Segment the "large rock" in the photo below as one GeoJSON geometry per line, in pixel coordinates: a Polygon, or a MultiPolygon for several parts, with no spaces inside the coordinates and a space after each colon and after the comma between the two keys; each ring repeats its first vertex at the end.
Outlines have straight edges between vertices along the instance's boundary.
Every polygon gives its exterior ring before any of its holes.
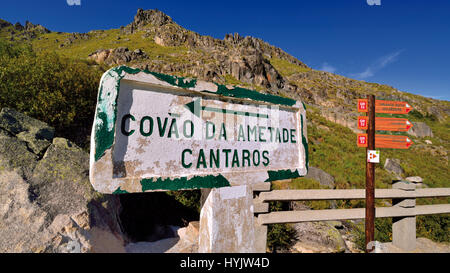
{"type": "Polygon", "coordinates": [[[407,133],[413,136],[422,138],[425,137],[433,137],[433,134],[431,129],[428,125],[423,122],[413,122],[413,127],[407,133]]]}
{"type": "Polygon", "coordinates": [[[314,94],[313,98],[314,98],[315,103],[322,105],[320,108],[320,112],[323,117],[330,121],[351,129],[354,133],[362,133],[362,130],[357,129],[357,118],[358,114],[350,112],[346,112],[348,111],[342,107],[330,107],[330,105],[327,105],[329,100],[326,99],[326,97],[322,97],[319,92],[314,94]]]}
{"type": "Polygon", "coordinates": [[[419,176],[414,176],[412,177],[408,177],[404,180],[414,183],[421,183],[423,182],[423,178],[422,178],[419,176]]]}
{"type": "Polygon", "coordinates": [[[125,64],[134,61],[139,60],[143,60],[147,58],[147,55],[141,49],[137,49],[132,51],[125,47],[121,47],[113,49],[100,49],[90,54],[88,58],[98,63],[105,63],[109,65],[116,65],[125,64]]]}
{"type": "Polygon", "coordinates": [[[89,167],[89,155],[80,148],[77,147],[68,140],[61,138],[55,138],[52,144],[47,150],[43,158],[37,163],[30,181],[33,191],[37,196],[36,201],[42,204],[47,204],[46,211],[52,218],[61,213],[71,215],[83,209],[87,202],[93,198],[93,192],[90,184],[87,178],[89,167]]]}
{"type": "Polygon", "coordinates": [[[293,247],[293,252],[310,253],[334,253],[345,252],[347,249],[345,242],[336,226],[336,222],[305,222],[303,223],[297,223],[293,225],[293,226],[297,233],[298,240],[293,247]]]}
{"type": "Polygon", "coordinates": [[[409,182],[414,183],[415,187],[418,188],[428,187],[427,185],[423,184],[423,178],[422,178],[419,176],[411,176],[413,177],[408,177],[404,179],[409,182]]]}
{"type": "Polygon", "coordinates": [[[13,109],[3,108],[0,112],[0,128],[1,128],[16,136],[20,140],[26,142],[28,148],[34,153],[39,155],[49,146],[54,135],[54,128],[41,121],[31,118],[13,109]]]}
{"type": "Polygon", "coordinates": [[[330,188],[334,188],[335,184],[335,180],[334,177],[322,170],[318,168],[310,166],[308,169],[308,174],[304,177],[306,178],[313,179],[317,181],[322,185],[330,188]]]}
{"type": "Polygon", "coordinates": [[[14,172],[6,171],[0,172],[0,252],[30,252],[35,251],[43,246],[42,241],[51,241],[51,235],[47,232],[42,232],[46,223],[46,213],[39,206],[36,202],[31,202],[32,198],[29,193],[30,186],[21,176],[14,172]]]}
{"type": "Polygon", "coordinates": [[[28,21],[25,22],[25,27],[24,27],[26,31],[33,31],[39,33],[50,33],[50,30],[49,30],[41,25],[39,24],[34,24],[28,21]]]}
{"type": "Polygon", "coordinates": [[[395,175],[397,179],[401,179],[404,172],[404,171],[400,164],[400,160],[387,158],[384,165],[384,169],[385,169],[395,175]]]}
{"type": "Polygon", "coordinates": [[[265,59],[261,51],[250,47],[244,49],[236,50],[221,64],[225,72],[230,74],[239,81],[250,84],[254,84],[268,88],[271,87],[280,89],[284,88],[284,81],[282,76],[278,72],[270,63],[269,61],[265,59]]]}
{"type": "Polygon", "coordinates": [[[1,129],[0,130],[0,172],[7,171],[13,171],[17,172],[21,176],[27,178],[31,177],[35,166],[36,166],[39,156],[29,151],[26,142],[22,141],[17,138],[12,136],[8,133],[1,129]]]}
{"type": "Polygon", "coordinates": [[[112,215],[106,215],[94,210],[89,210],[88,206],[84,206],[77,211],[67,214],[60,213],[55,218],[47,211],[48,203],[39,203],[31,189],[30,184],[15,172],[4,171],[0,173],[0,252],[95,252],[120,252],[124,245],[116,235],[106,226],[94,224],[94,219],[103,218],[112,218],[112,215]]]}
{"type": "Polygon", "coordinates": [[[128,244],[125,248],[127,253],[198,253],[199,233],[199,221],[194,221],[189,223],[187,227],[178,228],[176,237],[167,238],[159,240],[152,242],[148,242],[144,241],[133,243],[128,244]]]}
{"type": "Polygon", "coordinates": [[[167,251],[167,253],[198,253],[199,235],[199,221],[194,221],[189,223],[188,227],[180,228],[178,231],[178,235],[180,239],[174,246],[167,251]]]}
{"type": "Polygon", "coordinates": [[[66,139],[58,138],[53,139],[53,131],[49,130],[47,125],[9,109],[3,109],[0,113],[0,244],[0,252],[125,252],[124,246],[126,238],[122,233],[117,219],[120,208],[120,203],[117,196],[109,195],[102,195],[94,192],[88,180],[89,163],[89,155],[66,139]],[[41,137],[48,142],[48,148],[38,149],[32,149],[31,143],[37,141],[30,136],[41,137]],[[29,136],[25,139],[24,132],[29,136]]]}
{"type": "Polygon", "coordinates": [[[431,106],[427,108],[428,113],[429,113],[434,116],[441,122],[445,121],[446,117],[443,110],[436,106],[431,106]]]}
{"type": "Polygon", "coordinates": [[[399,248],[392,244],[392,242],[384,243],[382,245],[382,252],[385,253],[450,253],[450,244],[447,242],[442,242],[440,243],[429,240],[431,239],[423,238],[417,238],[416,243],[416,247],[413,251],[409,251],[407,252],[399,248]]]}

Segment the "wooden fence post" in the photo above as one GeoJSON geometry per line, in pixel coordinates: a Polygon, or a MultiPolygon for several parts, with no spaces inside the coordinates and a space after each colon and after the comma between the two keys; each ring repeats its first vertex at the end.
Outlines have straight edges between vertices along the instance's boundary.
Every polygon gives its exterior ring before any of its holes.
{"type": "Polygon", "coordinates": [[[263,201],[259,198],[260,192],[267,192],[271,190],[271,183],[263,182],[265,183],[253,184],[252,187],[254,197],[253,201],[255,218],[254,216],[255,232],[255,252],[260,253],[266,253],[267,245],[267,232],[268,228],[267,225],[260,224],[258,219],[258,215],[264,213],[269,213],[269,203],[263,201]]]}
{"type": "MultiPolygon", "coordinates": [[[[416,247],[416,216],[408,216],[404,217],[393,217],[392,222],[392,239],[393,245],[400,248],[405,251],[413,251],[416,247]]],[[[416,201],[414,197],[410,198],[398,199],[392,199],[393,206],[409,210],[415,210],[416,201]]],[[[393,188],[411,192],[411,196],[414,196],[415,189],[415,184],[405,181],[399,181],[393,184],[393,188]]]]}

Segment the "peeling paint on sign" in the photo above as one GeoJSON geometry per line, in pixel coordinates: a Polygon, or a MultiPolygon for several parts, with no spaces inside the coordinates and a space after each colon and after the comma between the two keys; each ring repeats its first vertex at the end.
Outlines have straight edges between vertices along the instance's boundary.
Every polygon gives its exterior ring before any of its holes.
{"type": "Polygon", "coordinates": [[[227,86],[120,66],[109,70],[102,76],[91,139],[90,180],[96,190],[105,193],[124,193],[163,190],[170,190],[204,188],[215,188],[297,177],[306,175],[308,164],[306,129],[306,113],[304,104],[290,99],[264,94],[252,90],[227,86]]]}
{"type": "Polygon", "coordinates": [[[245,185],[241,185],[243,186],[237,186],[228,188],[220,189],[219,188],[219,192],[221,199],[226,200],[236,198],[240,198],[245,196],[247,190],[245,185]]]}

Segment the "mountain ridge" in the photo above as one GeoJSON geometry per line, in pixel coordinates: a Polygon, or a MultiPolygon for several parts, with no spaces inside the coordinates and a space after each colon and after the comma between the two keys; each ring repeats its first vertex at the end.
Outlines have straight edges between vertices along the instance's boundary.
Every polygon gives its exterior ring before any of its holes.
{"type": "Polygon", "coordinates": [[[184,28],[176,23],[170,16],[156,9],[152,10],[138,9],[133,19],[129,24],[118,29],[96,30],[85,33],[75,33],[53,32],[40,25],[35,25],[27,21],[25,28],[18,23],[14,25],[4,20],[0,20],[0,38],[5,38],[13,42],[30,42],[35,50],[45,52],[54,52],[74,58],[90,60],[98,64],[105,64],[110,67],[123,64],[162,73],[194,78],[253,89],[262,92],[299,99],[311,105],[318,107],[322,115],[356,131],[355,125],[349,126],[356,119],[355,100],[371,93],[381,99],[406,100],[423,116],[434,116],[441,122],[446,120],[450,115],[450,102],[420,96],[398,90],[388,85],[366,82],[327,72],[312,69],[293,56],[261,39],[249,36],[243,37],[238,34],[226,34],[223,40],[200,34],[184,28]],[[341,116],[337,119],[331,117],[336,115],[341,116]]]}

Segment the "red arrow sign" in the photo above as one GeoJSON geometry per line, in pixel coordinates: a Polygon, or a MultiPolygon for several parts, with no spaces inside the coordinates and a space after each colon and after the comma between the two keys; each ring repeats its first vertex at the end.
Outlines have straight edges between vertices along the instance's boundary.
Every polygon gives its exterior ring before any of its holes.
{"type": "MultiPolygon", "coordinates": [[[[384,135],[376,134],[375,137],[375,147],[378,148],[385,148],[404,149],[408,149],[413,143],[411,139],[409,137],[401,135],[384,135]]],[[[367,134],[358,134],[357,137],[357,146],[360,147],[367,147],[367,134]]]]}
{"type": "MultiPolygon", "coordinates": [[[[408,102],[394,101],[376,100],[375,103],[375,112],[378,113],[399,114],[407,114],[413,109],[412,106],[407,103],[408,102]]],[[[368,112],[368,100],[366,99],[358,99],[358,112],[368,112]]]]}
{"type": "Polygon", "coordinates": [[[407,102],[393,101],[376,100],[375,103],[375,112],[378,113],[401,114],[406,114],[413,109],[407,102]]]}
{"type": "MultiPolygon", "coordinates": [[[[398,118],[392,118],[376,117],[375,120],[375,130],[388,131],[408,131],[411,127],[412,129],[413,125],[408,119],[398,118]]],[[[368,128],[368,117],[366,116],[359,116],[358,119],[358,129],[365,130],[369,129],[368,128]]]]}
{"type": "Polygon", "coordinates": [[[376,117],[376,121],[375,124],[376,130],[389,131],[408,131],[411,127],[412,129],[413,125],[408,119],[398,118],[392,118],[376,117]]]}

